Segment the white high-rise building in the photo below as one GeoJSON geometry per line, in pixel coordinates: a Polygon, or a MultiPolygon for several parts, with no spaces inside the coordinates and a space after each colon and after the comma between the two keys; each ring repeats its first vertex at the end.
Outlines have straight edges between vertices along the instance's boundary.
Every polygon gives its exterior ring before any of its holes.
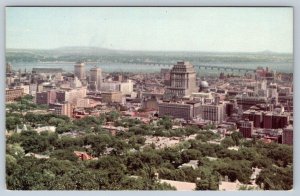
{"type": "Polygon", "coordinates": [[[125,82],[121,82],[120,85],[120,90],[123,95],[131,95],[133,91],[133,84],[132,80],[128,80],[125,82]]]}
{"type": "Polygon", "coordinates": [[[86,79],[85,68],[85,64],[81,62],[77,62],[74,66],[74,75],[80,80],[84,80],[86,79]]]}
{"type": "Polygon", "coordinates": [[[82,83],[76,76],[73,81],[70,82],[70,87],[73,88],[81,88],[82,87],[82,83]]]}

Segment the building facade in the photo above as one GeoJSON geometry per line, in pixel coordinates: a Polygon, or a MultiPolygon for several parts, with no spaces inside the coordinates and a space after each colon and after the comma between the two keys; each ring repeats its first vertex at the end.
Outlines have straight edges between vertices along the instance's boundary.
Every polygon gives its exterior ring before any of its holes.
{"type": "Polygon", "coordinates": [[[22,88],[16,88],[14,89],[6,89],[6,102],[10,102],[17,101],[15,100],[23,96],[23,93],[24,89],[22,88]]]}
{"type": "Polygon", "coordinates": [[[143,104],[143,108],[147,110],[158,110],[158,100],[154,97],[152,98],[144,98],[142,104],[143,104]]]}
{"type": "Polygon", "coordinates": [[[32,73],[35,74],[53,74],[62,73],[63,71],[63,69],[61,68],[32,68],[32,73]]]}
{"type": "Polygon", "coordinates": [[[249,121],[248,119],[244,120],[243,120],[238,123],[239,132],[244,136],[242,137],[248,138],[252,138],[252,136],[254,128],[253,121],[249,121]]]}
{"type": "Polygon", "coordinates": [[[56,102],[56,91],[54,90],[48,90],[50,91],[45,91],[36,93],[36,103],[42,105],[48,105],[56,102]]]}
{"type": "Polygon", "coordinates": [[[207,120],[212,121],[216,123],[222,123],[223,119],[224,121],[225,113],[225,105],[223,104],[203,104],[202,106],[201,104],[200,114],[201,112],[201,117],[203,120],[207,120]]]}
{"type": "Polygon", "coordinates": [[[120,91],[120,82],[110,81],[108,82],[103,82],[101,85],[101,91],[120,91]]]}
{"type": "Polygon", "coordinates": [[[258,104],[267,104],[268,102],[268,101],[266,97],[256,97],[246,96],[242,95],[244,96],[236,96],[237,103],[243,110],[247,110],[252,106],[254,106],[258,104]]]}
{"type": "Polygon", "coordinates": [[[120,91],[116,91],[114,92],[102,92],[101,94],[102,98],[102,102],[107,103],[122,103],[122,95],[120,91]]]}
{"type": "Polygon", "coordinates": [[[196,72],[194,67],[191,63],[187,62],[177,62],[177,64],[173,66],[173,67],[170,72],[170,86],[167,87],[165,96],[171,98],[176,97],[181,98],[186,96],[190,96],[193,92],[197,92],[196,79],[196,72]]]}
{"type": "Polygon", "coordinates": [[[264,113],[263,118],[263,128],[268,129],[274,129],[285,128],[289,123],[289,115],[285,114],[275,114],[270,112],[268,113],[264,113]]]}
{"type": "Polygon", "coordinates": [[[161,69],[161,76],[164,82],[164,85],[169,86],[170,86],[170,71],[172,70],[168,69],[161,69]]]}
{"type": "Polygon", "coordinates": [[[121,82],[120,85],[120,90],[123,95],[131,95],[133,91],[133,84],[132,80],[128,80],[124,82],[121,82]]]}
{"type": "Polygon", "coordinates": [[[190,120],[194,117],[193,106],[194,105],[182,103],[178,103],[160,102],[162,103],[158,103],[158,107],[159,113],[158,113],[160,117],[167,116],[171,116],[175,118],[185,119],[186,120],[190,120]]]}
{"type": "Polygon", "coordinates": [[[76,105],[77,101],[77,99],[81,99],[85,97],[86,97],[87,90],[86,87],[80,87],[82,88],[68,89],[60,91],[57,92],[57,96],[56,97],[58,102],[63,103],[61,102],[66,102],[66,101],[70,103],[71,104],[76,105]]]}
{"type": "Polygon", "coordinates": [[[282,142],[283,144],[292,145],[293,145],[293,127],[291,126],[289,126],[283,129],[282,142]]]}
{"type": "Polygon", "coordinates": [[[6,74],[12,73],[13,71],[13,69],[11,63],[6,63],[6,74]]]}
{"type": "Polygon", "coordinates": [[[102,77],[102,72],[101,68],[97,67],[93,67],[95,68],[90,69],[90,83],[91,89],[98,91],[102,90],[101,89],[102,77]]]}
{"type": "Polygon", "coordinates": [[[257,128],[263,128],[263,113],[260,111],[250,110],[246,110],[248,111],[243,112],[242,118],[245,119],[249,119],[249,121],[253,121],[254,123],[254,127],[257,128]]]}
{"type": "Polygon", "coordinates": [[[67,102],[63,103],[53,103],[49,105],[50,109],[52,109],[53,113],[59,115],[63,115],[67,116],[71,118],[73,115],[73,109],[74,109],[73,105],[67,102]]]}
{"type": "Polygon", "coordinates": [[[85,68],[85,64],[81,62],[77,62],[74,66],[74,75],[80,80],[84,80],[86,79],[85,68]]]}
{"type": "Polygon", "coordinates": [[[76,100],[76,108],[87,108],[91,107],[90,99],[88,98],[80,98],[76,100]]]}
{"type": "Polygon", "coordinates": [[[243,119],[249,119],[249,121],[253,121],[254,125],[255,128],[274,129],[281,129],[286,127],[289,123],[289,114],[287,113],[281,113],[269,112],[265,112],[252,110],[248,110],[242,113],[244,114],[242,115],[243,119]]]}

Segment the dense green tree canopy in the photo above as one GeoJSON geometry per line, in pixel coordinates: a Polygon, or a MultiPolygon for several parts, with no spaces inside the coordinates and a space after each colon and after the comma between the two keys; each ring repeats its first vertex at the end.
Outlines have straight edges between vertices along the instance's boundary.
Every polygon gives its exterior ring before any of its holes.
{"type": "Polygon", "coordinates": [[[39,114],[31,111],[34,106],[30,97],[26,97],[18,102],[24,102],[27,108],[21,108],[28,111],[21,113],[19,105],[9,105],[10,111],[7,112],[6,127],[10,133],[7,137],[6,154],[6,176],[8,189],[17,190],[175,190],[170,185],[157,181],[156,174],[161,179],[175,180],[196,183],[197,190],[218,190],[218,181],[228,176],[230,181],[238,180],[242,183],[249,184],[253,166],[262,169],[256,180],[261,189],[272,190],[291,189],[293,185],[293,150],[291,146],[273,143],[265,144],[257,139],[245,140],[239,132],[234,132],[222,139],[219,134],[211,131],[213,124],[207,126],[202,129],[192,126],[173,128],[174,122],[170,117],[165,117],[146,124],[137,119],[122,116],[116,110],[99,116],[90,116],[80,119],[71,119],[65,116],[60,116],[53,114],[39,114]],[[179,143],[170,147],[162,148],[154,142],[150,144],[145,139],[153,136],[166,137],[179,141],[179,143]],[[119,132],[114,136],[102,128],[104,123],[108,123],[128,128],[128,131],[119,132]],[[56,132],[36,132],[33,128],[42,125],[49,125],[56,126],[56,132]],[[91,160],[82,160],[75,156],[74,151],[82,151],[94,158],[91,160]],[[28,130],[20,133],[13,132],[16,126],[22,126],[27,124],[28,130]],[[198,165],[194,168],[181,165],[192,160],[198,160],[198,165]],[[49,158],[35,158],[25,153],[33,153],[49,156],[49,158]],[[229,146],[236,146],[237,150],[229,150],[229,146]]]}

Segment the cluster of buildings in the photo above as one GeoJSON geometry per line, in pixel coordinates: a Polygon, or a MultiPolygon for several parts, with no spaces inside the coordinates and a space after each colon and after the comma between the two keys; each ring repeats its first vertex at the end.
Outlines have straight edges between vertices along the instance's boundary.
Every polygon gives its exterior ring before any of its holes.
{"type": "Polygon", "coordinates": [[[166,88],[164,95],[158,102],[157,108],[159,116],[163,116],[167,115],[184,120],[191,123],[202,125],[206,123],[210,123],[220,127],[227,123],[234,123],[237,128],[245,138],[259,137],[267,141],[273,141],[292,145],[293,141],[293,101],[292,84],[290,78],[286,77],[278,77],[276,72],[259,67],[254,73],[249,73],[242,77],[225,78],[224,74],[220,74],[220,78],[211,80],[212,85],[203,80],[197,80],[194,66],[188,62],[178,62],[169,72],[164,69],[162,75],[166,88]]]}
{"type": "Polygon", "coordinates": [[[25,94],[33,95],[36,104],[49,105],[49,110],[56,114],[66,115],[73,118],[89,115],[96,115],[103,112],[103,108],[117,108],[124,111],[130,115],[144,115],[148,120],[154,116],[169,116],[187,123],[201,126],[211,124],[223,128],[235,126],[246,138],[259,137],[267,141],[273,141],[292,145],[293,141],[293,92],[292,75],[280,73],[264,68],[259,67],[253,72],[237,77],[230,77],[221,72],[220,77],[213,77],[201,78],[197,76],[196,70],[193,64],[185,61],[179,61],[170,69],[162,69],[160,73],[146,73],[134,74],[116,73],[104,74],[100,67],[94,67],[87,71],[84,62],[77,62],[74,66],[74,73],[67,73],[59,68],[33,68],[32,73],[13,71],[11,63],[6,66],[6,102],[12,102],[25,94]]]}
{"type": "Polygon", "coordinates": [[[94,67],[87,71],[83,62],[77,62],[74,66],[74,73],[66,73],[62,68],[33,68],[31,73],[29,72],[13,71],[10,63],[7,64],[6,81],[6,102],[13,102],[25,95],[32,95],[36,104],[49,106],[49,110],[56,114],[72,117],[76,114],[76,111],[82,111],[86,114],[85,109],[92,109],[99,105],[114,103],[122,103],[124,99],[124,96],[133,96],[133,81],[126,79],[113,77],[104,78],[100,67],[94,67]]]}

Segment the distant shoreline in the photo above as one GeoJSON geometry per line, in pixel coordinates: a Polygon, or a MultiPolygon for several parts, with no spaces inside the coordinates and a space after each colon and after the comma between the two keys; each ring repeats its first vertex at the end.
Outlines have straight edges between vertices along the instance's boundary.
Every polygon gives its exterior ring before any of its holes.
{"type": "MultiPolygon", "coordinates": [[[[85,62],[86,68],[87,70],[95,66],[99,66],[106,72],[146,72],[144,73],[159,72],[163,68],[171,68],[173,64],[172,62],[168,63],[160,63],[162,64],[147,62],[143,63],[123,62],[106,62],[92,61],[90,62],[85,62]]],[[[291,63],[278,63],[258,62],[252,63],[248,62],[246,63],[242,62],[238,63],[234,62],[226,63],[219,62],[213,63],[208,63],[200,62],[194,63],[192,62],[195,66],[200,65],[216,67],[217,66],[224,67],[229,66],[227,67],[246,68],[255,69],[258,67],[268,67],[272,70],[274,70],[279,73],[293,73],[293,67],[291,63]]],[[[14,69],[25,69],[30,70],[33,68],[39,68],[37,67],[45,68],[49,67],[54,68],[62,68],[67,71],[73,70],[73,67],[76,63],[76,61],[38,61],[34,62],[13,62],[11,63],[14,69]]],[[[201,75],[214,73],[214,74],[222,72],[228,73],[225,69],[225,72],[222,68],[219,70],[207,68],[207,69],[202,68],[200,69],[197,68],[197,70],[201,75]]],[[[240,71],[233,71],[238,73],[240,71]]]]}

